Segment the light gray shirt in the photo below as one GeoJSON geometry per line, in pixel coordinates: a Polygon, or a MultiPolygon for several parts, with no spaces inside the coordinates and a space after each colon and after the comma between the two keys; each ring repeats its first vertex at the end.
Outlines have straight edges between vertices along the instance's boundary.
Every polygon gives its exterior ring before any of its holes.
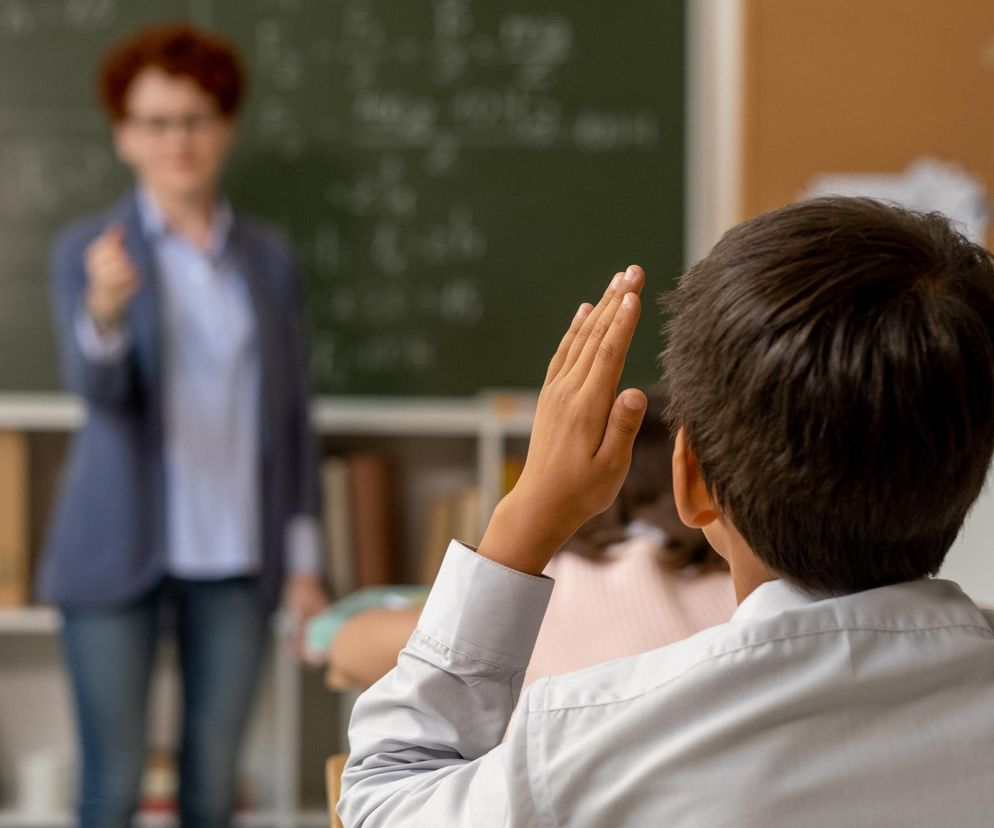
{"type": "Polygon", "coordinates": [[[169,571],[179,578],[211,578],[253,574],[261,565],[260,521],[259,406],[260,361],[251,296],[227,244],[233,221],[230,206],[222,202],[215,210],[208,247],[200,249],[168,227],[155,202],[139,190],[139,205],[144,229],[153,251],[160,279],[164,341],[165,465],[168,491],[169,571]]]}
{"type": "Polygon", "coordinates": [[[452,542],[420,620],[395,669],[359,698],[350,727],[351,756],[344,775],[340,811],[346,826],[436,826],[473,828],[571,826],[586,828],[759,826],[947,826],[989,828],[994,820],[994,613],[979,610],[952,581],[920,580],[840,597],[816,598],[777,580],[762,585],[743,601],[730,621],[670,646],[531,685],[508,726],[553,582],[510,570],[452,542]]]}
{"type": "MultiPolygon", "coordinates": [[[[167,496],[167,565],[169,573],[180,578],[212,579],[255,574],[261,565],[260,362],[254,315],[248,288],[228,243],[234,219],[229,203],[219,203],[212,221],[211,239],[203,250],[171,230],[151,194],[139,188],[137,196],[143,231],[157,267],[163,334],[165,457],[167,496]]],[[[319,569],[320,530],[314,519],[298,515],[286,529],[290,570],[312,572],[319,569]]],[[[122,359],[131,340],[127,328],[100,334],[83,311],[77,321],[77,336],[84,351],[92,359],[122,359]]]]}

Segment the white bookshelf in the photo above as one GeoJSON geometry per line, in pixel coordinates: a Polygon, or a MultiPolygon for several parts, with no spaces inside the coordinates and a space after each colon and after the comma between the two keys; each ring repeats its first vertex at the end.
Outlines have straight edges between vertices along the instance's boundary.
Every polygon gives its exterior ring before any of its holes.
{"type": "MultiPolygon", "coordinates": [[[[407,510],[418,510],[425,501],[425,490],[457,480],[476,483],[481,489],[481,508],[487,515],[499,497],[508,442],[526,440],[531,430],[534,398],[523,394],[485,394],[475,398],[318,398],[311,409],[315,431],[332,444],[383,445],[386,451],[397,450],[405,478],[407,510]]],[[[56,644],[60,618],[53,608],[34,606],[0,610],[0,647],[7,647],[0,659],[0,731],[10,743],[0,745],[0,828],[66,828],[74,823],[72,815],[33,816],[12,810],[15,793],[12,773],[22,749],[3,722],[16,718],[35,740],[43,736],[30,723],[45,721],[44,736],[61,750],[72,751],[74,737],[56,644]],[[20,666],[29,658],[30,670],[20,666]]],[[[301,766],[304,738],[300,726],[302,711],[306,713],[305,684],[315,684],[285,647],[286,621],[279,613],[274,619],[272,653],[248,739],[247,759],[266,784],[259,797],[264,809],[239,814],[236,824],[248,828],[307,828],[327,825],[327,810],[298,800],[303,773],[314,775],[315,768],[301,766]]],[[[80,402],[65,394],[0,394],[0,429],[31,433],[70,433],[82,423],[86,412],[80,402]]],[[[338,702],[339,714],[337,723],[318,722],[314,725],[342,731],[352,700],[344,693],[338,702]]],[[[142,815],[137,825],[152,828],[177,824],[170,815],[142,815]]],[[[340,737],[328,752],[345,749],[340,737]]],[[[412,554],[416,542],[411,538],[407,554],[412,554]]]]}
{"type": "MultiPolygon", "coordinates": [[[[530,431],[532,398],[526,393],[516,392],[505,394],[496,392],[473,398],[431,398],[319,397],[313,402],[312,415],[315,429],[322,434],[412,436],[478,436],[485,427],[495,425],[509,436],[527,436],[530,431]]],[[[82,423],[85,413],[84,405],[71,395],[58,393],[33,394],[27,393],[1,393],[0,398],[0,429],[31,432],[40,431],[72,431],[82,423]]]]}

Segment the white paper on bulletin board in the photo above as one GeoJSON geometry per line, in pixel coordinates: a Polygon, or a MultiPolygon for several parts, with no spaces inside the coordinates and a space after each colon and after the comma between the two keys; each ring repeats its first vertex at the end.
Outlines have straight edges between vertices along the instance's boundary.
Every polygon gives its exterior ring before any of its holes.
{"type": "Polygon", "coordinates": [[[966,236],[977,243],[986,244],[989,215],[989,202],[982,180],[954,163],[923,157],[913,162],[902,173],[829,173],[816,176],[811,181],[805,195],[811,197],[830,195],[865,196],[895,203],[906,208],[924,212],[939,211],[951,219],[966,236]]]}

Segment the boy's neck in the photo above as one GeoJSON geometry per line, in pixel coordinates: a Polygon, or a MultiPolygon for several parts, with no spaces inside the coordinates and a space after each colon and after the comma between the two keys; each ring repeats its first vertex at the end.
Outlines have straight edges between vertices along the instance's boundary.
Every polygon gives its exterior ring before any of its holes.
{"type": "Polygon", "coordinates": [[[745,539],[728,517],[719,517],[711,524],[705,528],[705,534],[712,545],[728,563],[736,596],[736,600],[739,604],[761,584],[778,579],[755,554],[745,539]]]}
{"type": "Polygon", "coordinates": [[[779,579],[772,573],[750,551],[746,554],[733,554],[729,556],[728,561],[733,582],[737,604],[741,604],[760,584],[779,579]]]}

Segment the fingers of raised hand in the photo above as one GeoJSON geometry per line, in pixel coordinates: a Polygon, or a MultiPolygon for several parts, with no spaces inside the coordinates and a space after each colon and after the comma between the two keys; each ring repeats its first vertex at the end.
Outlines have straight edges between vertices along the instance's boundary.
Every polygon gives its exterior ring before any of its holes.
{"type": "Polygon", "coordinates": [[[580,316],[581,325],[577,326],[578,320],[575,318],[552,362],[547,377],[547,382],[558,374],[563,375],[570,371],[580,358],[589,341],[603,336],[607,329],[603,317],[612,318],[614,311],[626,292],[640,292],[644,284],[644,273],[639,266],[633,265],[624,272],[616,273],[597,305],[580,316]]]}
{"type": "Polygon", "coordinates": [[[545,380],[546,384],[558,374],[566,360],[571,346],[583,323],[594,307],[588,303],[582,303],[578,309],[566,333],[562,339],[550,363],[545,380]]]}
{"type": "Polygon", "coordinates": [[[573,384],[581,387],[591,375],[592,370],[596,365],[597,373],[591,378],[598,382],[610,382],[610,392],[612,396],[623,367],[628,347],[641,310],[638,295],[644,284],[644,274],[639,266],[631,266],[622,274],[616,275],[602,301],[601,311],[594,322],[588,317],[577,336],[576,340],[583,339],[582,344],[568,370],[573,384]]]}
{"type": "Polygon", "coordinates": [[[585,369],[583,383],[590,383],[594,389],[613,395],[621,378],[627,355],[641,311],[640,297],[635,293],[627,293],[619,301],[613,317],[597,347],[585,352],[574,368],[575,372],[585,369]]]}
{"type": "Polygon", "coordinates": [[[564,374],[570,370],[579,358],[586,343],[599,324],[602,317],[624,280],[625,274],[620,272],[615,274],[597,305],[589,312],[572,338],[565,358],[560,368],[560,373],[564,374]]]}
{"type": "Polygon", "coordinates": [[[611,467],[615,467],[623,480],[631,461],[632,446],[643,419],[647,403],[646,395],[638,389],[626,389],[615,400],[610,413],[602,442],[597,452],[597,458],[611,467]]]}

